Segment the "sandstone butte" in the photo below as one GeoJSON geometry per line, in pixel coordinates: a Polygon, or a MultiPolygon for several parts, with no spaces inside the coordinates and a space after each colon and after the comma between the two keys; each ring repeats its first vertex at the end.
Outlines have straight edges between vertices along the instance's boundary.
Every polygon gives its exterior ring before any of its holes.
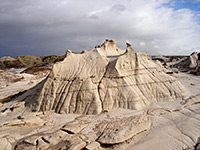
{"type": "Polygon", "coordinates": [[[92,49],[86,52],[86,51],[80,54],[75,54],[68,50],[66,54],[66,58],[61,62],[59,62],[54,65],[52,70],[45,80],[44,80],[21,97],[25,101],[27,106],[33,111],[45,111],[54,110],[58,113],[67,113],[90,114],[98,114],[105,111],[109,111],[115,108],[120,108],[136,110],[140,110],[153,103],[180,100],[185,98],[187,91],[182,85],[181,83],[171,76],[167,75],[162,65],[158,62],[154,61],[144,53],[134,51],[128,43],[126,50],[120,50],[116,45],[115,40],[106,40],[101,46],[99,45],[92,49]]]}

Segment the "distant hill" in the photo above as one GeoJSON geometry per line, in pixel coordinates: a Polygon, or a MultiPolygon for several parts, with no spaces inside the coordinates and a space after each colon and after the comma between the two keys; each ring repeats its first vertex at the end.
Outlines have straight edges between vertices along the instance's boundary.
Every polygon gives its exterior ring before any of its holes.
{"type": "Polygon", "coordinates": [[[0,60],[0,69],[2,69],[17,68],[27,67],[41,65],[54,63],[60,61],[62,61],[64,58],[64,56],[57,55],[43,56],[39,57],[28,55],[24,55],[26,56],[18,56],[17,58],[13,58],[9,56],[1,57],[0,60]]]}

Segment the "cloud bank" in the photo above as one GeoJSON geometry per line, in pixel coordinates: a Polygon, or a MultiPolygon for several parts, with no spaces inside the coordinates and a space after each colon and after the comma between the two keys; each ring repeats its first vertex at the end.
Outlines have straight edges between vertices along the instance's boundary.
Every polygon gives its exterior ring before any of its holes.
{"type": "MultiPolygon", "coordinates": [[[[22,0],[13,2],[12,0],[1,0],[0,9],[0,56],[7,55],[13,56],[30,54],[35,55],[64,54],[67,48],[75,52],[93,48],[97,44],[101,44],[105,38],[116,39],[119,48],[125,49],[125,42],[128,40],[136,51],[141,51],[146,52],[151,55],[155,55],[162,54],[166,55],[189,54],[200,49],[200,14],[188,8],[175,9],[171,6],[175,5],[174,0],[90,0],[56,0],[22,0]]],[[[194,0],[197,4],[199,0],[194,0]]]]}

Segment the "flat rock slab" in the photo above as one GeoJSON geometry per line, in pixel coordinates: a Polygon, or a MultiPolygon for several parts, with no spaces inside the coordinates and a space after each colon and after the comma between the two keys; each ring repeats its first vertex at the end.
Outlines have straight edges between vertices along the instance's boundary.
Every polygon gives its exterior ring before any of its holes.
{"type": "Polygon", "coordinates": [[[148,131],[151,127],[151,118],[148,117],[144,115],[145,116],[137,115],[139,116],[134,116],[114,121],[108,124],[103,133],[98,140],[99,143],[104,144],[115,144],[123,142],[138,134],[142,132],[148,131]]]}
{"type": "Polygon", "coordinates": [[[86,120],[82,121],[75,120],[75,121],[70,122],[63,126],[62,129],[64,131],[69,132],[75,134],[79,133],[82,129],[86,128],[90,123],[91,125],[91,122],[86,120]]]}
{"type": "Polygon", "coordinates": [[[77,136],[75,135],[71,135],[61,130],[59,130],[55,132],[54,133],[41,135],[40,134],[23,139],[19,142],[18,142],[16,146],[16,150],[20,150],[35,149],[47,149],[51,150],[60,149],[74,150],[78,150],[84,148],[86,145],[86,143],[77,136]]]}

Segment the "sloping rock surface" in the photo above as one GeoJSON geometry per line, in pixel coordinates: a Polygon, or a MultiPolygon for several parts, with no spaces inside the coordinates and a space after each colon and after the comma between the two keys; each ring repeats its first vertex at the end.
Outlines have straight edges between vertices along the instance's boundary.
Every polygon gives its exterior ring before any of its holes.
{"type": "Polygon", "coordinates": [[[34,67],[30,67],[26,69],[19,73],[24,73],[40,76],[42,76],[47,74],[51,71],[52,67],[53,66],[32,66],[34,67]]]}
{"type": "Polygon", "coordinates": [[[2,88],[2,86],[6,86],[10,84],[10,83],[14,83],[23,79],[23,77],[15,74],[11,72],[0,70],[0,88],[2,88]]]}
{"type": "Polygon", "coordinates": [[[198,68],[199,60],[198,62],[199,58],[198,54],[199,53],[195,52],[193,53],[188,57],[177,63],[171,66],[177,68],[181,71],[187,72],[188,71],[196,70],[198,68]]]}
{"type": "Polygon", "coordinates": [[[175,79],[164,72],[164,69],[161,64],[153,62],[150,57],[143,53],[135,53],[129,44],[126,50],[120,50],[116,45],[115,41],[111,40],[107,40],[100,46],[96,46],[96,48],[82,54],[74,54],[68,51],[64,60],[64,61],[55,64],[52,71],[49,76],[32,91],[32,94],[25,98],[26,103],[33,111],[41,111],[54,110],[59,113],[68,113],[91,114],[98,114],[104,111],[109,111],[115,108],[121,108],[139,110],[153,103],[183,99],[186,92],[185,88],[175,79]]]}

